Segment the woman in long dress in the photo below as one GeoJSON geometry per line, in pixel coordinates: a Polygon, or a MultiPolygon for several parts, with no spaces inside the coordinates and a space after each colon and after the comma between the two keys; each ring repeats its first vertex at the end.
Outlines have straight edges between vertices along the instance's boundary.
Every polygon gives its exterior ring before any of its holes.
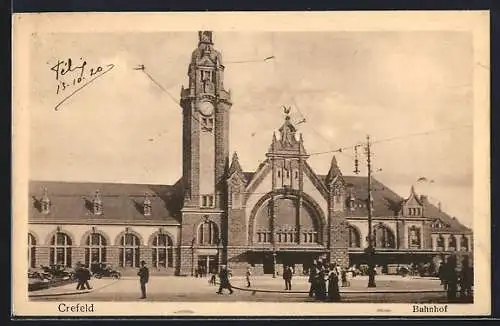
{"type": "Polygon", "coordinates": [[[325,300],[326,298],[326,289],[327,291],[326,284],[327,271],[323,268],[321,268],[318,274],[317,283],[317,290],[316,299],[319,300],[325,300]]]}
{"type": "Polygon", "coordinates": [[[330,270],[328,276],[328,301],[335,302],[337,302],[341,300],[339,290],[339,278],[338,271],[333,264],[331,265],[330,266],[330,270]]]}

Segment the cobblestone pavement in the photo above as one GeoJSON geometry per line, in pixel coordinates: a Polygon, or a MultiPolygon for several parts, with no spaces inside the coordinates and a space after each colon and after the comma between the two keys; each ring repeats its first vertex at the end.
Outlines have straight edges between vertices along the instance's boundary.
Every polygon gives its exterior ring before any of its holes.
{"type": "MultiPolygon", "coordinates": [[[[283,290],[284,284],[281,278],[273,278],[269,276],[253,278],[252,288],[248,290],[244,279],[237,277],[232,279],[232,285],[242,289],[234,289],[234,294],[230,295],[226,289],[223,296],[216,293],[218,286],[208,285],[208,278],[174,277],[152,277],[148,285],[148,296],[146,301],[181,301],[198,302],[209,301],[213,302],[240,301],[267,302],[314,302],[314,298],[309,298],[308,293],[299,293],[309,291],[309,284],[306,277],[296,277],[293,281],[293,290],[290,294],[283,290]],[[264,290],[272,292],[263,292],[259,290],[264,290]]],[[[445,294],[438,280],[428,279],[410,279],[383,277],[378,277],[376,289],[366,287],[367,282],[366,278],[352,279],[350,288],[341,288],[342,302],[358,302],[379,303],[383,302],[400,303],[441,303],[446,302],[445,294]]],[[[94,286],[93,292],[73,295],[32,298],[30,300],[57,301],[140,301],[140,288],[137,278],[121,278],[117,281],[105,280],[95,280],[94,284],[100,283],[100,287],[94,286]]]]}

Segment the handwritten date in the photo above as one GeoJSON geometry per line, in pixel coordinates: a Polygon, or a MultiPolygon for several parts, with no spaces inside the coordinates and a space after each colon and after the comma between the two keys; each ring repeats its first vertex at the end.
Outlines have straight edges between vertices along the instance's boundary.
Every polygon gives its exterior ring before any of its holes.
{"type": "Polygon", "coordinates": [[[56,94],[61,94],[66,91],[73,90],[71,93],[66,96],[56,105],[55,110],[58,111],[61,105],[72,96],[88,85],[114,68],[114,64],[109,64],[105,67],[97,66],[90,68],[87,62],[81,58],[77,64],[70,58],[66,60],[58,60],[57,63],[50,68],[55,73],[55,79],[57,83],[56,94]]]}

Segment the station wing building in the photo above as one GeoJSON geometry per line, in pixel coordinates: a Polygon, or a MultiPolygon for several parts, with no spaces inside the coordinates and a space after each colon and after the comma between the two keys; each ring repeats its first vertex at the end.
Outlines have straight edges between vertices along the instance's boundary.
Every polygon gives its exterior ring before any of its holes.
{"type": "Polygon", "coordinates": [[[210,271],[225,263],[237,274],[252,266],[255,273],[271,274],[282,269],[282,265],[293,265],[296,274],[306,273],[314,259],[322,258],[348,266],[365,263],[368,231],[368,210],[371,205],[375,258],[383,273],[394,273],[398,264],[435,262],[447,254],[472,255],[472,231],[415,192],[411,186],[408,198],[403,198],[373,178],[372,204],[368,205],[367,177],[343,175],[333,156],[328,175],[317,175],[307,163],[308,155],[301,136],[287,115],[278,130],[270,137],[270,144],[263,163],[253,172],[242,171],[237,154],[229,155],[229,120],[232,103],[231,94],[223,86],[224,69],[221,53],[214,49],[211,31],[199,32],[199,46],[193,51],[188,69],[189,87],[181,89],[181,105],[183,112],[183,175],[175,185],[117,184],[105,183],[30,181],[29,201],[28,261],[31,268],[58,263],[72,268],[78,261],[87,264],[104,262],[121,269],[123,273],[133,272],[144,259],[153,273],[191,275],[200,267],[210,271]]]}

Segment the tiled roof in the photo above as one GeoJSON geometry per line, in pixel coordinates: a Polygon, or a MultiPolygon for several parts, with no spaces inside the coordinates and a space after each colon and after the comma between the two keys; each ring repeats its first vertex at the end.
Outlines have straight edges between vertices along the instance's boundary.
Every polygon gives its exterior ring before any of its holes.
{"type": "Polygon", "coordinates": [[[427,217],[439,219],[444,225],[440,228],[432,228],[432,232],[462,233],[470,233],[473,231],[467,227],[462,224],[455,218],[450,216],[431,203],[425,198],[421,201],[423,201],[424,213],[427,217]]]}
{"type": "Polygon", "coordinates": [[[245,178],[247,183],[246,185],[248,185],[252,179],[255,173],[256,172],[243,172],[243,174],[245,178]]]}
{"type": "Polygon", "coordinates": [[[29,217],[31,222],[56,221],[74,221],[80,219],[87,221],[114,221],[171,224],[179,224],[179,213],[182,206],[182,196],[177,185],[157,185],[135,184],[71,182],[37,181],[30,181],[30,202],[29,217]],[[91,210],[93,197],[97,189],[99,191],[102,202],[102,215],[94,215],[91,210]],[[44,214],[41,210],[39,201],[43,195],[43,188],[47,188],[47,193],[51,203],[49,214],[44,214]],[[152,212],[150,216],[144,216],[143,211],[143,202],[147,192],[151,203],[152,212]]]}
{"type": "MultiPolygon", "coordinates": [[[[372,178],[372,186],[373,212],[372,216],[377,217],[385,217],[394,216],[400,209],[400,205],[403,200],[404,199],[377,180],[372,178]]],[[[366,202],[368,198],[368,192],[367,177],[359,176],[343,176],[346,185],[347,191],[353,190],[354,194],[353,195],[355,199],[355,208],[353,211],[347,208],[347,216],[367,216],[367,211],[366,202]]],[[[326,175],[321,175],[320,178],[324,183],[326,179],[326,175]]]]}

